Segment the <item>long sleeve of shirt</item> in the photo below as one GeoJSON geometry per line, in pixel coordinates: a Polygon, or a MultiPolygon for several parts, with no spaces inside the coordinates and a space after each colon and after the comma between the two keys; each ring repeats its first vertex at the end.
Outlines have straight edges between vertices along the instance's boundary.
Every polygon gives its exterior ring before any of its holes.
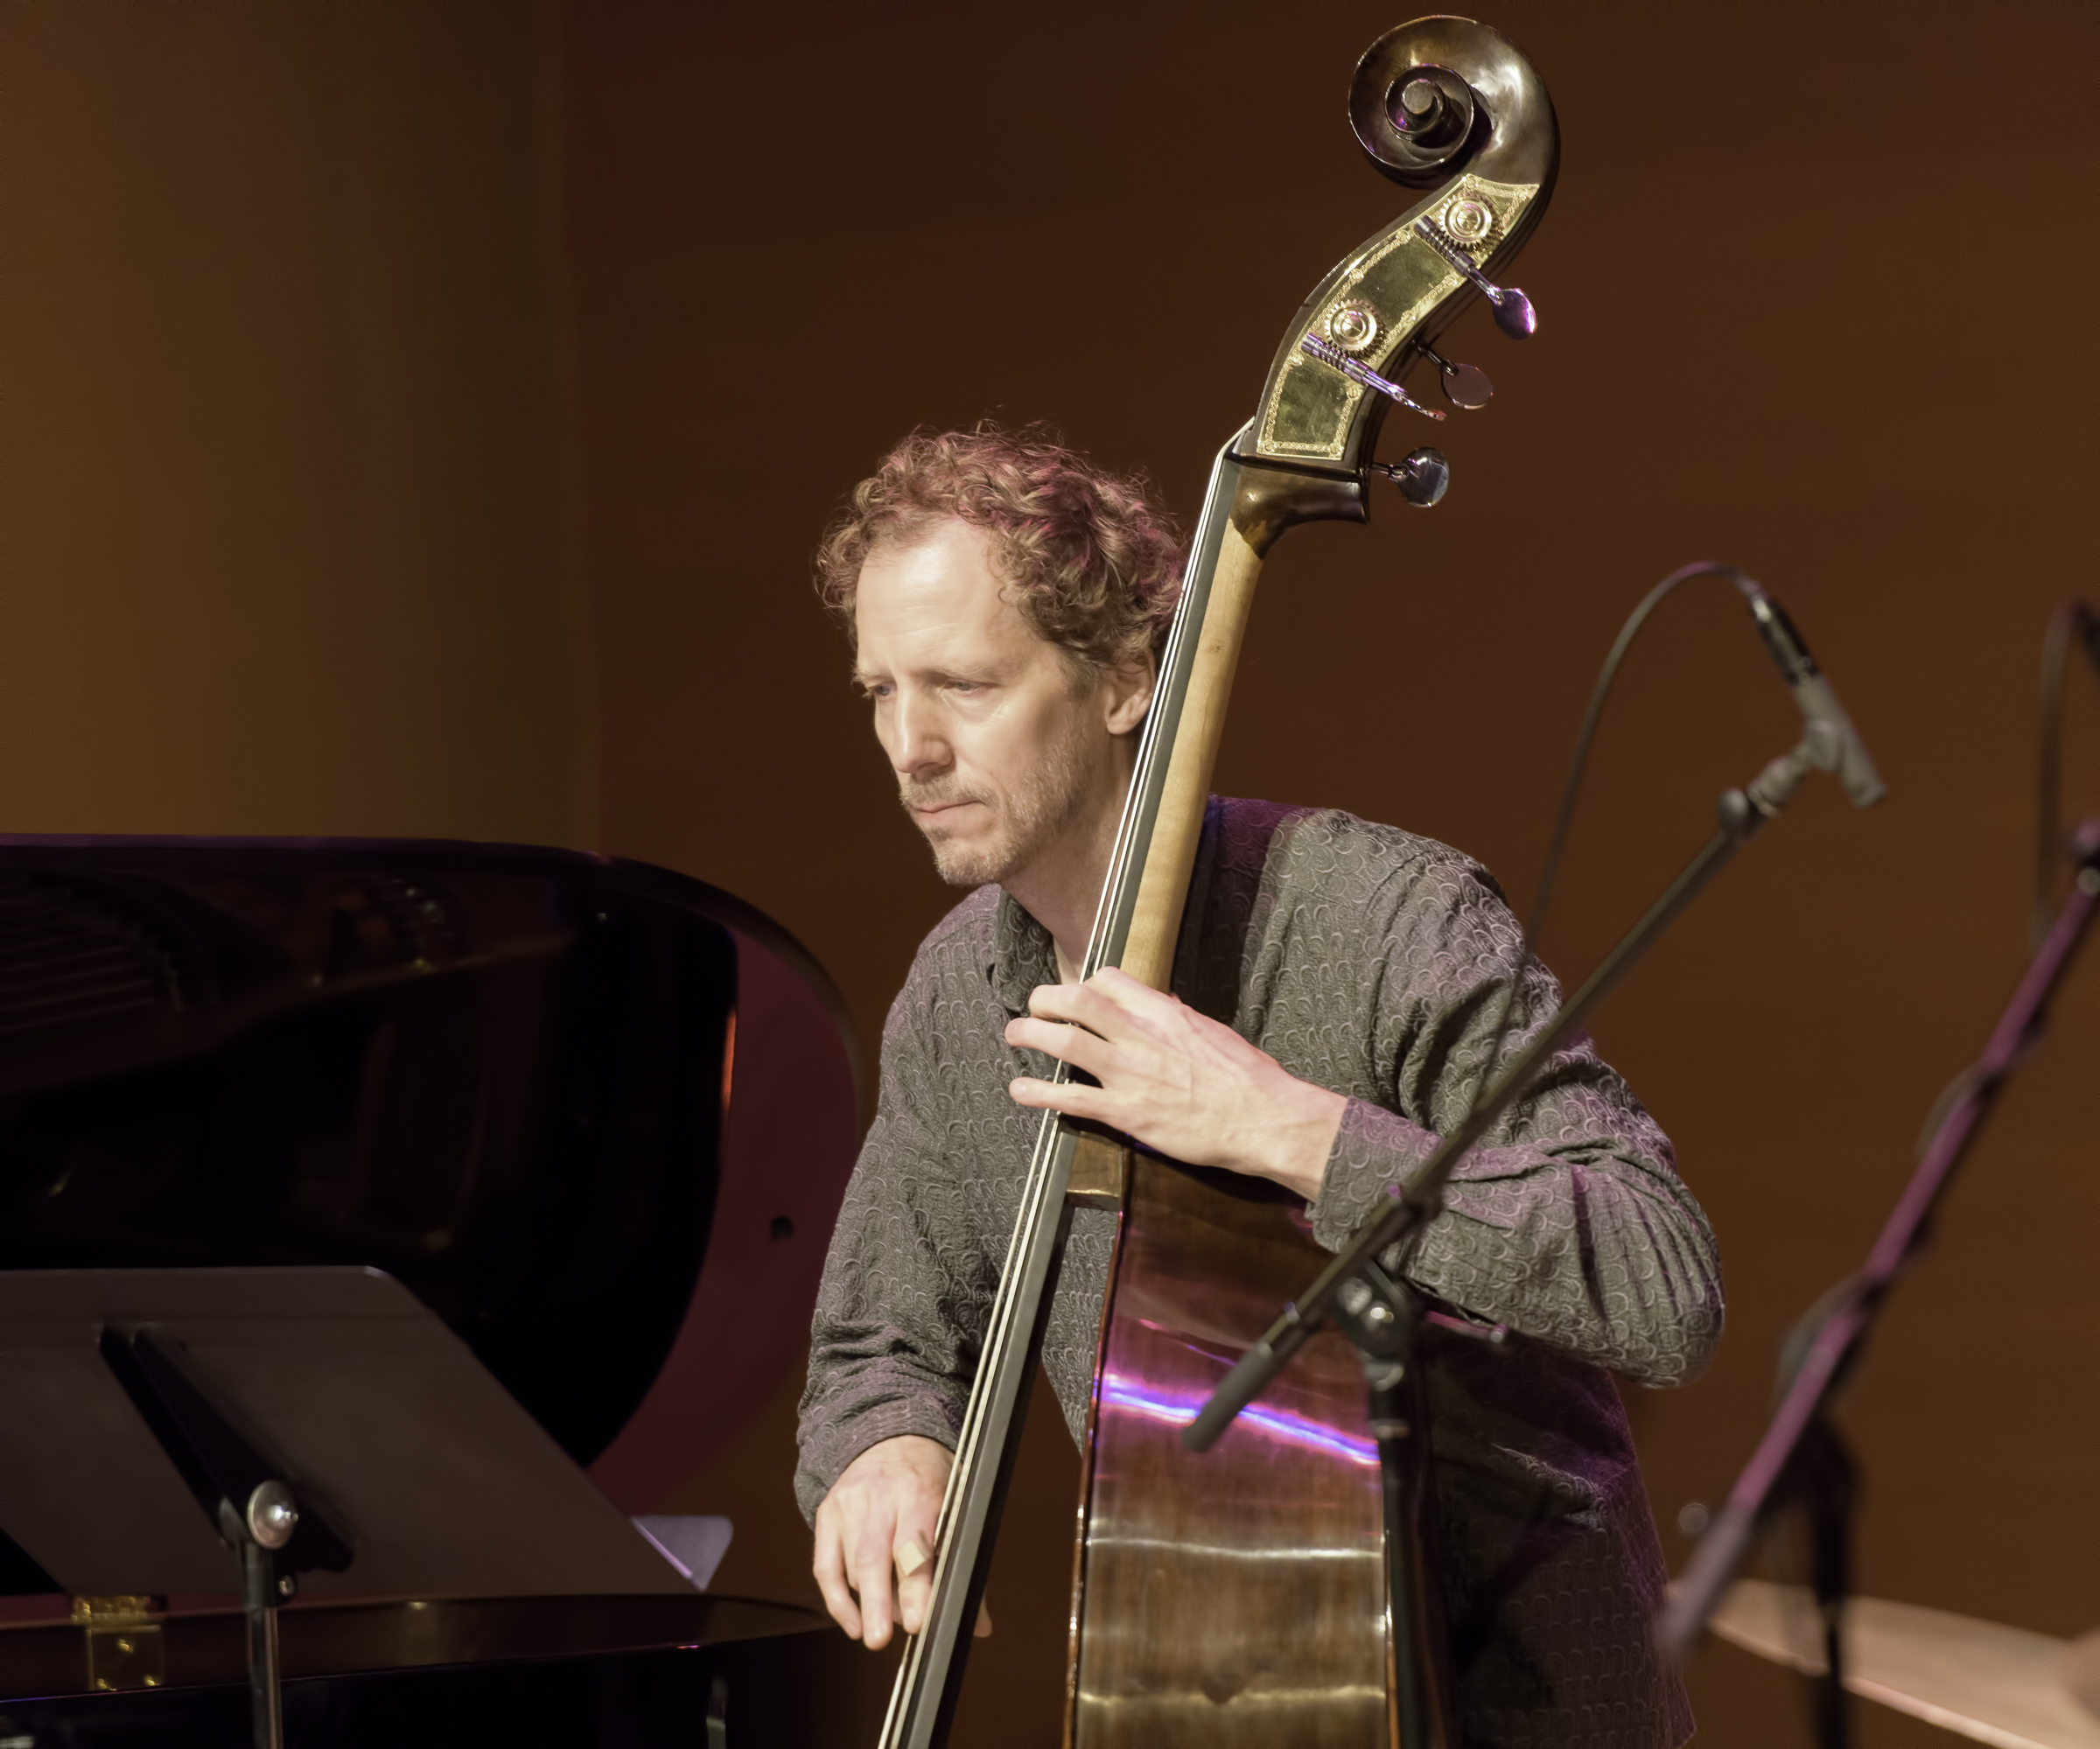
{"type": "Polygon", "coordinates": [[[980,1237],[957,1219],[961,1204],[943,1193],[954,1176],[937,1148],[942,1131],[923,1116],[939,1089],[928,1082],[934,1068],[923,1040],[911,1036],[915,1015],[900,997],[886,1025],[877,1111],[837,1223],[848,1242],[835,1243],[826,1274],[812,1365],[812,1399],[802,1458],[803,1472],[828,1484],[859,1450],[884,1439],[914,1433],[954,1446],[977,1359],[980,1307],[997,1289],[980,1237]]]}
{"type": "MultiPolygon", "coordinates": [[[[1430,1226],[1406,1266],[1410,1279],[1438,1298],[1646,1384],[1679,1384],[1704,1369],[1720,1333],[1721,1299],[1716,1248],[1704,1215],[1676,1176],[1670,1144],[1622,1081],[1578,1034],[1460,1164],[1445,1195],[1446,1212],[1430,1226]]],[[[1349,1102],[1313,1212],[1315,1237],[1338,1249],[1461,1120],[1496,1067],[1508,1065],[1558,1009],[1561,992],[1542,966],[1520,967],[1521,932],[1481,871],[1450,853],[1396,868],[1376,890],[1366,923],[1364,1028],[1374,1087],[1349,1102]]]]}

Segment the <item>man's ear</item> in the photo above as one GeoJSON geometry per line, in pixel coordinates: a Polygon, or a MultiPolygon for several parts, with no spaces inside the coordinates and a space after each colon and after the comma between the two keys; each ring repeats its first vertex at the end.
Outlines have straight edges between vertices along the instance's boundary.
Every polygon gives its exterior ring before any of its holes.
{"type": "Polygon", "coordinates": [[[1151,708],[1157,682],[1156,663],[1149,651],[1138,661],[1102,671],[1101,682],[1107,707],[1105,723],[1111,734],[1119,736],[1130,733],[1141,727],[1151,708]]]}

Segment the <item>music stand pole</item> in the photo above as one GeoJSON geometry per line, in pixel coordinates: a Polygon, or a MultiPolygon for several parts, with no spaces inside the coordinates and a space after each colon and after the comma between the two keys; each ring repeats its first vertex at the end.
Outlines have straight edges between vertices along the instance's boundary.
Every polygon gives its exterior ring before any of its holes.
{"type": "Polygon", "coordinates": [[[276,1578],[270,1550],[250,1539],[241,1543],[248,1679],[250,1686],[252,1738],[256,1749],[284,1749],[276,1578]]]}
{"type": "MultiPolygon", "coordinates": [[[[1853,1363],[1900,1271],[1921,1245],[1942,1199],[2006,1078],[2038,1037],[2047,1007],[2091,923],[2100,899],[2100,822],[2087,822],[2073,838],[2078,872],[2053,925],[2031,960],[1981,1056],[1962,1079],[1861,1271],[1838,1287],[1834,1306],[1823,1317],[1765,1433],[1656,1620],[1656,1642],[1670,1657],[1685,1655],[1718,1604],[1759,1523],[1790,1489],[1816,1487],[1801,1454],[1836,1438],[1824,1418],[1829,1402],[1853,1363]]],[[[1819,1596],[1827,1640],[1835,1642],[1840,1599],[1819,1596]]],[[[1843,1707],[1826,1697],[1818,1711],[1825,1731],[1842,1730],[1843,1707]]],[[[1831,1536],[1843,1535],[1843,1524],[1820,1529],[1823,1568],[1832,1562],[1831,1536]]],[[[1841,1664],[1832,1661],[1827,1682],[1841,1683],[1841,1664]]]]}
{"type": "Polygon", "coordinates": [[[148,1327],[103,1327],[99,1342],[101,1355],[224,1541],[240,1559],[255,1749],[284,1749],[277,1608],[297,1592],[296,1573],[318,1568],[341,1572],[352,1563],[352,1549],[319,1516],[301,1512],[298,1501],[273,1462],[235,1430],[148,1327]]]}

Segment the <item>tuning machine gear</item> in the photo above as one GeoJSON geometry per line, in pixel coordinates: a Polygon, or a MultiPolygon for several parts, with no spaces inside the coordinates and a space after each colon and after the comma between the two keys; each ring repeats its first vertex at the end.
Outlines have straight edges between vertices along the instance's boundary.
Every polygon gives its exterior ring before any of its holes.
{"type": "Polygon", "coordinates": [[[1492,304],[1497,326],[1511,339],[1528,339],[1536,332],[1537,319],[1532,303],[1522,290],[1515,287],[1502,288],[1488,279],[1468,253],[1444,235],[1427,218],[1418,218],[1411,228],[1446,262],[1472,283],[1492,304]]]}
{"type": "Polygon", "coordinates": [[[1340,372],[1351,380],[1390,398],[1404,408],[1440,423],[1447,416],[1443,411],[1428,408],[1417,402],[1403,386],[1382,376],[1343,351],[1341,347],[1320,335],[1308,333],[1299,342],[1302,352],[1340,372]]]}

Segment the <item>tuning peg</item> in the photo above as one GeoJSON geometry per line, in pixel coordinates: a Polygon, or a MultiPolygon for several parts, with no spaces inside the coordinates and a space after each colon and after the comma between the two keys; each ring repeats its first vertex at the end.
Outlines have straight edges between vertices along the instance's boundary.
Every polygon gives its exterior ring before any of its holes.
{"type": "Polygon", "coordinates": [[[1393,399],[1401,406],[1438,422],[1447,416],[1440,410],[1430,409],[1415,401],[1404,387],[1382,377],[1322,336],[1308,333],[1300,340],[1301,351],[1336,369],[1353,381],[1393,399]]]}
{"type": "Polygon", "coordinates": [[[1442,451],[1425,445],[1412,451],[1398,464],[1370,463],[1370,470],[1393,481],[1409,504],[1417,507],[1432,507],[1445,494],[1450,481],[1450,466],[1442,451]]]}
{"type": "Polygon", "coordinates": [[[1521,289],[1499,287],[1487,278],[1466,252],[1452,242],[1425,218],[1418,218],[1412,228],[1452,268],[1472,282],[1494,307],[1496,324],[1510,339],[1527,339],[1536,332],[1537,320],[1533,305],[1521,289]]]}
{"type": "Polygon", "coordinates": [[[1477,366],[1447,360],[1425,345],[1422,352],[1440,369],[1442,391],[1453,405],[1464,410],[1477,410],[1486,406],[1494,395],[1494,386],[1487,373],[1477,366]]]}

